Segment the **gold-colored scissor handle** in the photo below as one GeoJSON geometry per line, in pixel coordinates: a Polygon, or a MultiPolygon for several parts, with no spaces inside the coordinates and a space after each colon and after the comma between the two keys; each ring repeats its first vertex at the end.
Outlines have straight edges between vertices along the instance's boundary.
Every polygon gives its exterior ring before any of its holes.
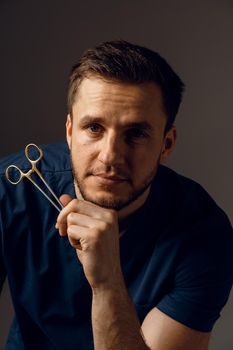
{"type": "Polygon", "coordinates": [[[25,149],[25,154],[30,163],[33,164],[37,163],[43,156],[43,153],[41,148],[40,148],[36,145],[32,143],[31,143],[27,145],[25,149]],[[34,159],[32,159],[29,153],[30,146],[31,147],[32,147],[38,151],[39,152],[39,156],[34,159]]]}
{"type": "MultiPolygon", "coordinates": [[[[12,184],[17,185],[21,181],[24,176],[26,176],[26,174],[21,171],[18,167],[14,165],[11,165],[7,167],[6,172],[6,176],[8,181],[12,184]],[[14,181],[12,175],[11,177],[10,172],[14,169],[16,169],[19,175],[18,174],[18,179],[14,181]]],[[[30,169],[29,172],[31,171],[30,169]]]]}
{"type": "Polygon", "coordinates": [[[43,155],[43,153],[41,149],[36,145],[32,143],[31,143],[27,145],[25,149],[25,153],[26,157],[30,163],[31,163],[32,167],[29,171],[25,172],[23,172],[20,168],[15,165],[11,165],[7,167],[6,172],[6,176],[9,182],[12,184],[16,185],[21,182],[21,180],[25,177],[30,178],[31,174],[35,171],[38,172],[37,168],[36,167],[36,163],[40,161],[43,155]],[[34,147],[33,148],[38,152],[38,154],[34,159],[30,154],[30,148],[34,147]],[[13,179],[13,177],[17,172],[16,180],[13,179]],[[11,172],[15,174],[12,177],[11,172]]]}

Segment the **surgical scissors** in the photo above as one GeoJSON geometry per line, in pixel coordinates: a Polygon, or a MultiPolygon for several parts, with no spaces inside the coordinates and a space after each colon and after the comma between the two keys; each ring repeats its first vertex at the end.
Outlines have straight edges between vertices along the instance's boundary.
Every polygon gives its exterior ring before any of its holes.
{"type": "Polygon", "coordinates": [[[35,186],[49,201],[56,209],[60,212],[63,207],[64,207],[49,185],[48,184],[43,177],[41,173],[36,166],[43,156],[43,153],[41,148],[40,148],[36,145],[32,143],[29,143],[25,148],[25,153],[26,157],[31,164],[31,168],[28,172],[23,172],[20,168],[15,165],[9,165],[6,170],[6,177],[10,183],[14,184],[15,185],[19,184],[25,177],[32,182],[35,186]],[[39,176],[42,181],[54,198],[57,201],[58,205],[49,197],[39,185],[35,182],[31,176],[34,172],[39,176]],[[37,153],[32,159],[32,155],[29,149],[33,149],[33,153],[37,153]]]}

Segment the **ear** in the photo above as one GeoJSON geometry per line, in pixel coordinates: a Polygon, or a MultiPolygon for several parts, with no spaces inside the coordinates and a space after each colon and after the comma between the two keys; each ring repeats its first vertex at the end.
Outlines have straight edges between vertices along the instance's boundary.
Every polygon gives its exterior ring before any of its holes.
{"type": "Polygon", "coordinates": [[[69,148],[71,149],[72,132],[72,122],[70,114],[67,115],[66,126],[66,137],[69,148]]]}
{"type": "Polygon", "coordinates": [[[160,163],[162,163],[166,161],[166,160],[170,155],[173,151],[175,147],[177,136],[177,130],[175,126],[172,126],[165,135],[163,144],[162,151],[160,155],[160,163]]]}

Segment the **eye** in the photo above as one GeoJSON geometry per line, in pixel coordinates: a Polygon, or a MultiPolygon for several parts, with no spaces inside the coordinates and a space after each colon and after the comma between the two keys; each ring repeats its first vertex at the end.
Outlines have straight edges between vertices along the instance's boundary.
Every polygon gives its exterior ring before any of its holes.
{"type": "Polygon", "coordinates": [[[126,141],[129,143],[136,143],[148,137],[147,133],[145,133],[142,129],[136,128],[132,128],[128,130],[127,129],[126,136],[126,141]]]}
{"type": "Polygon", "coordinates": [[[99,124],[95,123],[91,123],[93,124],[89,124],[86,128],[90,133],[95,134],[100,133],[102,130],[102,128],[99,124]]]}

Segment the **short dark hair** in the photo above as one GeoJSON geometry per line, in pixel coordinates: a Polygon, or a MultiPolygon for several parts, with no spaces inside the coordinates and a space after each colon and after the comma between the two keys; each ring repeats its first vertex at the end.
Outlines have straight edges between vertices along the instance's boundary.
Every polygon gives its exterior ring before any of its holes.
{"type": "Polygon", "coordinates": [[[161,88],[163,99],[165,112],[167,116],[166,132],[173,124],[181,102],[184,88],[184,84],[180,78],[169,65],[164,58],[157,53],[147,48],[140,46],[121,40],[116,40],[102,43],[95,47],[87,50],[83,54],[76,65],[72,68],[69,79],[68,96],[68,113],[72,114],[72,109],[79,86],[83,79],[92,76],[97,76],[121,82],[126,82],[134,84],[153,82],[161,88]]]}

